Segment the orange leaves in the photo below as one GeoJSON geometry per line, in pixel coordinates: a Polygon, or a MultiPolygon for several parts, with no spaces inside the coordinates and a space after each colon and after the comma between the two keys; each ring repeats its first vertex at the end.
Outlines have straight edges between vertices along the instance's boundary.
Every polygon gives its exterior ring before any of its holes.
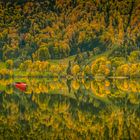
{"type": "Polygon", "coordinates": [[[68,26],[67,26],[65,35],[67,38],[71,38],[72,34],[77,30],[78,30],[78,26],[77,28],[76,24],[72,24],[68,26]]]}
{"type": "Polygon", "coordinates": [[[33,2],[27,2],[24,6],[24,12],[30,14],[31,12],[31,10],[33,6],[33,2]]]}
{"type": "Polygon", "coordinates": [[[85,32],[80,32],[79,35],[78,43],[82,43],[80,42],[84,41],[85,37],[85,32]]]}
{"type": "Polygon", "coordinates": [[[123,19],[120,17],[118,28],[119,32],[118,30],[118,40],[121,44],[122,43],[124,36],[124,30],[123,23],[123,19]]]}

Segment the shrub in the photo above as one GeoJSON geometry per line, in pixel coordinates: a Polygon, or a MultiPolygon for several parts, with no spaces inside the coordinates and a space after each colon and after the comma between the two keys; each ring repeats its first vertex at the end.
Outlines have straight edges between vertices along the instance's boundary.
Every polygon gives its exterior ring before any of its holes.
{"type": "Polygon", "coordinates": [[[71,70],[72,75],[76,76],[80,71],[80,66],[76,64],[76,65],[73,66],[71,70]]]}

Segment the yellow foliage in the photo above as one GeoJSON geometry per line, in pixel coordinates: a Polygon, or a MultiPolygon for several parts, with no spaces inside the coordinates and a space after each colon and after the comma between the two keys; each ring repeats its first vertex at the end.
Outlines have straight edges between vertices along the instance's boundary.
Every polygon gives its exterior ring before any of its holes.
{"type": "Polygon", "coordinates": [[[85,74],[90,74],[91,70],[90,66],[88,65],[87,65],[84,70],[85,74]]]}
{"type": "Polygon", "coordinates": [[[71,85],[74,90],[78,90],[80,87],[79,81],[78,83],[76,80],[73,80],[71,84],[71,85]]]}
{"type": "Polygon", "coordinates": [[[121,76],[125,76],[129,75],[130,70],[130,66],[127,64],[123,64],[125,65],[122,65],[118,67],[116,73],[117,71],[117,75],[121,76]]]}
{"type": "Polygon", "coordinates": [[[49,86],[51,90],[52,90],[56,89],[56,85],[53,83],[49,83],[49,86]]]}
{"type": "Polygon", "coordinates": [[[90,81],[89,83],[88,81],[84,83],[84,85],[87,90],[90,89],[90,81]]]}
{"type": "Polygon", "coordinates": [[[95,75],[101,75],[99,74],[104,75],[106,76],[109,75],[110,71],[110,67],[111,63],[112,62],[108,61],[106,57],[102,57],[97,59],[92,63],[91,68],[92,73],[95,77],[95,75]]]}
{"type": "Polygon", "coordinates": [[[76,64],[76,65],[73,66],[71,71],[74,76],[76,76],[80,71],[80,66],[76,64]]]}
{"type": "Polygon", "coordinates": [[[105,86],[108,87],[110,86],[110,82],[106,80],[105,81],[105,86]]]}
{"type": "Polygon", "coordinates": [[[13,88],[9,88],[11,89],[7,89],[6,92],[8,94],[13,94],[14,92],[13,93],[13,88]]]}
{"type": "Polygon", "coordinates": [[[13,60],[8,60],[7,59],[6,64],[8,68],[8,69],[12,69],[13,67],[13,63],[14,65],[13,60]]]}

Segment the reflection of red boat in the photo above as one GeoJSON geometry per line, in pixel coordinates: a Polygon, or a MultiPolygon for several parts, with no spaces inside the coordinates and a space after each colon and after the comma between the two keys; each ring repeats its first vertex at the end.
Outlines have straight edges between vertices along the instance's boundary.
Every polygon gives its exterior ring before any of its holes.
{"type": "Polygon", "coordinates": [[[18,82],[14,83],[14,86],[22,91],[25,91],[27,87],[27,84],[23,82],[18,82]]]}

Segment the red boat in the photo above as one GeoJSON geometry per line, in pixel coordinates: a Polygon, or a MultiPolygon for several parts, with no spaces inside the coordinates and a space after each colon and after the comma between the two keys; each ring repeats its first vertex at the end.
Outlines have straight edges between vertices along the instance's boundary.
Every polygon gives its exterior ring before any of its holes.
{"type": "Polygon", "coordinates": [[[18,82],[14,83],[14,86],[22,91],[25,91],[27,87],[27,84],[23,82],[18,82]]]}

